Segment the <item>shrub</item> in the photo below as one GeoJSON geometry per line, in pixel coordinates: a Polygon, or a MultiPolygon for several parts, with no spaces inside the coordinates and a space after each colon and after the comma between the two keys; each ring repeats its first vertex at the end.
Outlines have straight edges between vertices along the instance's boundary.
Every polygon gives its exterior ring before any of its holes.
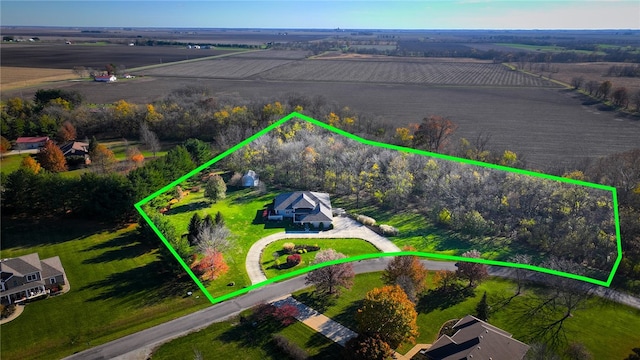
{"type": "Polygon", "coordinates": [[[286,259],[287,264],[291,266],[295,266],[299,264],[301,261],[301,256],[298,254],[291,254],[293,255],[289,255],[286,259]]]}
{"type": "Polygon", "coordinates": [[[283,250],[288,253],[290,254],[294,251],[295,247],[295,244],[290,242],[283,244],[283,250]]]}
{"type": "Polygon", "coordinates": [[[15,311],[15,305],[13,304],[9,305],[0,305],[0,318],[7,318],[12,315],[15,311]]]}
{"type": "Polygon", "coordinates": [[[309,354],[301,348],[296,344],[292,342],[282,335],[274,335],[273,340],[276,346],[292,359],[297,360],[304,360],[309,358],[309,354]]]}
{"type": "Polygon", "coordinates": [[[363,215],[357,215],[356,220],[357,221],[364,225],[373,226],[376,224],[376,220],[370,217],[363,215]]]}
{"type": "Polygon", "coordinates": [[[440,212],[438,216],[438,222],[443,225],[449,226],[452,222],[452,214],[447,208],[443,208],[440,212]]]}
{"type": "Polygon", "coordinates": [[[392,226],[383,224],[379,226],[380,230],[384,236],[396,236],[399,234],[399,230],[392,226]]]}

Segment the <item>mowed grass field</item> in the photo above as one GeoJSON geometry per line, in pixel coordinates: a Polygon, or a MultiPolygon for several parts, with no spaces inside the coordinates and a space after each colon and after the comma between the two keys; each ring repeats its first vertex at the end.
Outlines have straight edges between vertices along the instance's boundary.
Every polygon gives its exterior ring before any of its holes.
{"type": "Polygon", "coordinates": [[[43,220],[38,223],[26,223],[2,218],[2,259],[37,252],[41,259],[54,256],[59,256],[68,278],[69,293],[27,304],[22,314],[16,319],[1,326],[1,359],[49,359],[60,358],[170,320],[210,305],[205,296],[184,297],[185,292],[191,290],[198,294],[197,289],[190,279],[180,282],[166,281],[165,276],[156,275],[162,265],[157,260],[157,252],[153,247],[140,243],[135,224],[117,228],[108,227],[103,224],[71,219],[43,220]]]}

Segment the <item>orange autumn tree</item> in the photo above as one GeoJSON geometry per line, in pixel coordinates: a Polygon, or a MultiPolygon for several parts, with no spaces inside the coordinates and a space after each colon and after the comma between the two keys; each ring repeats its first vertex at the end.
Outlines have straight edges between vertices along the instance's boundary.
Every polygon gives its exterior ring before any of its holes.
{"type": "Polygon", "coordinates": [[[397,285],[375,288],[366,294],[361,306],[355,315],[359,333],[371,336],[377,335],[392,348],[397,348],[403,341],[408,341],[413,343],[418,335],[417,318],[417,314],[414,303],[409,300],[405,292],[397,285]]]}
{"type": "MultiPolygon", "coordinates": [[[[425,282],[427,273],[427,269],[423,266],[418,257],[414,256],[399,256],[393,258],[389,263],[382,275],[383,282],[388,285],[399,285],[406,293],[410,300],[415,301],[416,299],[416,295],[421,293],[425,288],[425,282]]],[[[416,251],[413,249],[405,248],[404,251],[416,251]]]]}
{"type": "Polygon", "coordinates": [[[199,275],[201,279],[205,281],[209,280],[213,280],[227,272],[229,268],[225,261],[221,252],[216,251],[212,249],[207,249],[205,253],[203,258],[198,262],[192,266],[193,270],[199,275]]]}
{"type": "Polygon", "coordinates": [[[43,168],[49,171],[54,172],[63,172],[67,170],[66,160],[61,150],[50,140],[48,140],[43,147],[42,147],[37,155],[38,161],[43,168]]]}
{"type": "Polygon", "coordinates": [[[144,160],[144,156],[137,147],[134,146],[130,147],[126,150],[127,159],[131,162],[133,168],[136,168],[141,166],[144,160]]]}

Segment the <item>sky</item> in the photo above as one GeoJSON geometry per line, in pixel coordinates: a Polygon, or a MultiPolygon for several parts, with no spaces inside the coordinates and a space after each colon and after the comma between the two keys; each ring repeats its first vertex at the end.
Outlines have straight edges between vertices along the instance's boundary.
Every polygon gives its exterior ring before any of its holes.
{"type": "Polygon", "coordinates": [[[113,0],[109,1],[58,1],[0,0],[0,26],[62,26],[85,27],[178,27],[201,28],[314,28],[329,29],[333,28],[356,29],[640,29],[640,0],[511,0],[507,1],[485,0],[417,0],[411,1],[383,0],[344,0],[340,1],[320,0],[275,1],[271,0],[250,1],[238,0],[232,1],[200,0],[166,1],[162,0],[134,1],[113,0]]]}

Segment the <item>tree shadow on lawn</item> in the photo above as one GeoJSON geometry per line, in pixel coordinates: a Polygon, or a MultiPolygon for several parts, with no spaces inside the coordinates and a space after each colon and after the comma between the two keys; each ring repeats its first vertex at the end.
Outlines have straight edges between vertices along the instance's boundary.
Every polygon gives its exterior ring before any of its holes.
{"type": "Polygon", "coordinates": [[[116,248],[105,252],[95,257],[90,259],[86,259],[81,263],[86,264],[93,264],[109,262],[117,260],[133,259],[154,250],[155,248],[139,241],[139,234],[135,231],[117,237],[105,242],[97,244],[83,250],[81,251],[85,252],[111,248],[116,248]]]}
{"type": "Polygon", "coordinates": [[[353,302],[346,308],[342,312],[337,315],[332,317],[333,320],[354,331],[357,331],[357,322],[355,318],[355,315],[362,306],[364,300],[358,300],[353,302]]]}
{"type": "Polygon", "coordinates": [[[2,234],[2,248],[7,249],[18,247],[26,248],[35,246],[52,245],[63,243],[72,240],[84,239],[102,232],[115,232],[127,226],[118,224],[108,223],[68,218],[24,220],[12,219],[3,217],[0,221],[0,231],[2,234]]]}
{"type": "Polygon", "coordinates": [[[172,215],[190,212],[199,210],[210,207],[212,204],[211,202],[204,200],[202,201],[194,202],[187,204],[182,205],[175,207],[173,207],[164,214],[168,215],[172,215]]]}
{"type": "Polygon", "coordinates": [[[309,291],[300,294],[292,296],[298,301],[303,303],[317,311],[323,313],[330,307],[336,304],[337,300],[335,297],[322,294],[319,294],[314,291],[309,291]]]}
{"type": "Polygon", "coordinates": [[[228,330],[219,335],[217,339],[226,343],[239,343],[242,347],[249,348],[261,348],[268,353],[273,354],[280,353],[271,340],[273,335],[283,329],[282,325],[274,320],[254,321],[250,317],[241,317],[240,323],[234,325],[228,330]]]}
{"type": "Polygon", "coordinates": [[[319,347],[324,345],[318,354],[309,357],[308,359],[313,360],[331,360],[335,359],[340,356],[343,352],[344,348],[337,344],[338,343],[333,342],[319,332],[314,332],[305,344],[305,347],[311,348],[314,347],[319,347]],[[327,342],[331,342],[328,345],[327,342]]]}
{"type": "Polygon", "coordinates": [[[79,289],[79,291],[89,291],[98,294],[86,300],[93,302],[114,299],[119,299],[125,301],[134,301],[142,307],[159,303],[170,297],[185,295],[187,291],[192,291],[196,290],[196,286],[190,278],[185,274],[176,275],[172,273],[163,270],[161,261],[156,261],[146,265],[121,272],[108,275],[105,279],[94,282],[79,289]]]}
{"type": "Polygon", "coordinates": [[[429,290],[419,299],[415,309],[420,313],[428,313],[435,310],[443,310],[458,304],[475,295],[474,288],[459,286],[461,285],[455,286],[451,285],[449,289],[445,290],[440,288],[429,290]]]}

